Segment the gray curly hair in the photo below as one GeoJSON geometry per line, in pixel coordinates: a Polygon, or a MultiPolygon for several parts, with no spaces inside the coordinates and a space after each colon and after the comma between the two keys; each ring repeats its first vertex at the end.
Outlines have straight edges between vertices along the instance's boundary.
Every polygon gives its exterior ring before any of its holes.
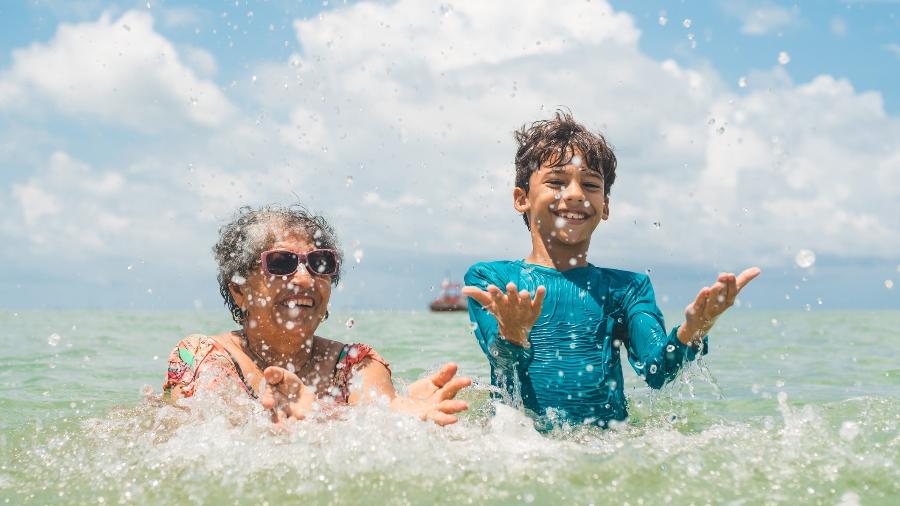
{"type": "MultiPolygon", "coordinates": [[[[238,209],[230,222],[219,228],[219,238],[213,249],[218,268],[217,276],[222,297],[235,322],[241,323],[246,315],[232,296],[228,286],[246,278],[259,263],[261,254],[272,246],[278,238],[279,232],[301,232],[315,244],[316,248],[337,250],[339,260],[343,260],[334,229],[323,216],[316,214],[299,204],[285,206],[272,204],[257,208],[245,206],[238,209]]],[[[338,285],[340,278],[340,265],[339,261],[339,269],[331,279],[332,285],[338,285]]]]}

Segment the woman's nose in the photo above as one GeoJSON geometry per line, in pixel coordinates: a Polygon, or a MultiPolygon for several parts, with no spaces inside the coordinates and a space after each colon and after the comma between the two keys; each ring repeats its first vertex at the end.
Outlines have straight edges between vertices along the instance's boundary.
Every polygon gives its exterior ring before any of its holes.
{"type": "Polygon", "coordinates": [[[291,283],[296,286],[305,287],[310,287],[314,285],[314,281],[313,277],[310,273],[307,265],[303,263],[300,263],[296,271],[291,278],[291,283]]]}

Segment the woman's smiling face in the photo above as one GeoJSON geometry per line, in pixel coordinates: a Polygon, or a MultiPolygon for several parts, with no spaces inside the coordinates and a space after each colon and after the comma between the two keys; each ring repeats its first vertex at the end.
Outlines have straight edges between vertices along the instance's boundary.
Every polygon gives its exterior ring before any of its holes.
{"type": "MultiPolygon", "coordinates": [[[[330,275],[312,275],[302,263],[293,274],[285,276],[273,276],[264,271],[260,264],[255,267],[240,286],[233,286],[232,292],[236,300],[246,312],[245,325],[265,336],[286,335],[306,339],[312,338],[317,327],[325,317],[332,288],[330,275]]],[[[291,232],[278,233],[275,241],[268,249],[286,250],[296,253],[306,253],[317,248],[304,232],[291,232]]]]}
{"type": "Polygon", "coordinates": [[[604,181],[601,173],[589,170],[580,160],[581,158],[577,152],[568,165],[556,167],[545,164],[531,174],[527,193],[522,189],[516,188],[515,205],[518,211],[527,213],[532,230],[538,232],[544,241],[557,241],[570,245],[578,244],[590,239],[592,233],[599,223],[608,217],[608,199],[604,192],[604,181]]]}

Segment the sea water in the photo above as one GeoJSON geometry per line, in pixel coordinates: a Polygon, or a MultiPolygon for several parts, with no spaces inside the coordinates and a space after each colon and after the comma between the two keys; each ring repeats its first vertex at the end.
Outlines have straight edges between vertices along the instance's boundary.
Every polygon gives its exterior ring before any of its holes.
{"type": "Polygon", "coordinates": [[[626,392],[630,400],[631,420],[610,430],[575,426],[540,435],[525,415],[491,400],[486,362],[473,337],[466,315],[417,312],[334,312],[318,333],[333,339],[371,344],[390,362],[398,388],[453,359],[477,383],[461,395],[472,406],[457,425],[443,428],[390,412],[382,405],[348,410],[328,422],[309,420],[277,432],[257,404],[237,394],[231,399],[199,395],[173,407],[158,400],[169,351],[182,336],[195,332],[214,333],[232,328],[224,312],[0,311],[0,502],[14,504],[232,504],[378,504],[843,504],[899,504],[900,496],[900,311],[830,311],[768,312],[736,308],[720,320],[710,340],[711,353],[660,392],[652,392],[631,372],[626,370],[626,392]]]}

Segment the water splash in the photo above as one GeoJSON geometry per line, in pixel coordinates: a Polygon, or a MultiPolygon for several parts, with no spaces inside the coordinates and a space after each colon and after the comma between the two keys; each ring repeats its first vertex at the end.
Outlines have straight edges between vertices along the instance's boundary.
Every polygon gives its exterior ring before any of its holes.
{"type": "Polygon", "coordinates": [[[803,268],[809,268],[814,265],[816,260],[816,256],[814,252],[808,249],[800,249],[795,256],[795,262],[798,267],[803,268]]]}

